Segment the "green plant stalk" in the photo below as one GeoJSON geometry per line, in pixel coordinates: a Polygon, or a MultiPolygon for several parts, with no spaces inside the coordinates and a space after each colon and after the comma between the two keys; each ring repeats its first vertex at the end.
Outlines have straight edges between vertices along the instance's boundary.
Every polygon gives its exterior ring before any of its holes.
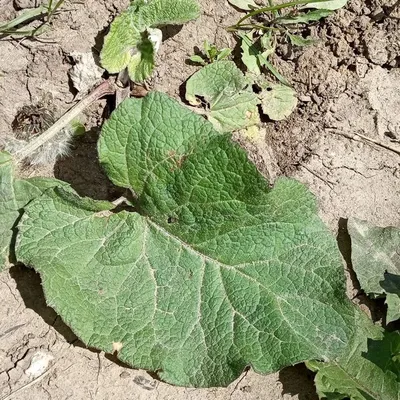
{"type": "Polygon", "coordinates": [[[226,28],[227,31],[232,32],[237,31],[243,29],[256,29],[266,31],[271,31],[280,32],[285,30],[281,28],[280,28],[262,25],[250,24],[241,24],[243,25],[233,26],[226,28]]]}
{"type": "MultiPolygon", "coordinates": [[[[270,7],[273,7],[274,5],[273,0],[268,0],[268,3],[270,7]]],[[[272,12],[275,18],[276,17],[279,15],[277,10],[276,10],[272,11],[272,12]]]]}
{"type": "Polygon", "coordinates": [[[10,30],[15,27],[22,24],[26,23],[39,17],[46,15],[48,11],[48,7],[46,6],[41,6],[31,10],[25,11],[24,13],[12,20],[8,22],[4,23],[0,25],[0,33],[4,30],[10,30]]]}
{"type": "Polygon", "coordinates": [[[51,0],[48,5],[43,5],[31,10],[27,10],[20,15],[14,19],[6,23],[0,24],[0,35],[3,36],[13,35],[22,36],[37,36],[43,33],[45,23],[49,23],[53,15],[57,13],[59,8],[64,4],[64,0],[59,0],[53,7],[53,0],[51,0]],[[47,17],[47,21],[43,23],[38,27],[30,30],[24,30],[16,28],[20,25],[26,24],[34,20],[43,17],[47,17]]]}
{"type": "Polygon", "coordinates": [[[19,163],[23,161],[27,157],[40,147],[42,146],[64,128],[67,126],[92,103],[107,95],[113,94],[117,91],[115,85],[108,81],[105,81],[98,86],[88,95],[75,105],[47,130],[30,142],[23,148],[19,151],[16,152],[16,162],[19,163]]]}
{"type": "Polygon", "coordinates": [[[317,3],[327,1],[325,0],[296,0],[294,1],[285,3],[273,6],[265,7],[251,11],[238,21],[237,24],[232,26],[233,27],[237,27],[244,21],[257,15],[262,14],[268,12],[272,12],[277,11],[281,9],[293,7],[300,5],[306,5],[310,3],[317,3]]]}
{"type": "Polygon", "coordinates": [[[13,29],[7,30],[1,30],[0,28],[0,36],[11,36],[9,35],[18,36],[27,36],[25,37],[33,36],[37,36],[41,34],[44,30],[44,26],[40,26],[40,27],[30,30],[17,30],[13,29]]]}
{"type": "Polygon", "coordinates": [[[273,64],[264,57],[262,56],[260,56],[260,63],[264,65],[283,85],[290,87],[292,87],[292,86],[288,81],[273,65],[273,64]]]}
{"type": "Polygon", "coordinates": [[[48,6],[47,5],[48,10],[47,15],[47,22],[51,22],[50,21],[53,16],[62,5],[63,5],[64,1],[65,0],[60,0],[53,6],[53,0],[50,0],[48,6]]]}

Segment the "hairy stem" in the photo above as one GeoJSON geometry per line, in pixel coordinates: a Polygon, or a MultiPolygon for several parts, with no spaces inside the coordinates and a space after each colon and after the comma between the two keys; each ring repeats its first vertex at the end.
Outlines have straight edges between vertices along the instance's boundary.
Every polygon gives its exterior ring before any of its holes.
{"type": "Polygon", "coordinates": [[[114,94],[116,89],[112,83],[106,80],[97,87],[89,94],[75,105],[47,130],[26,145],[26,146],[16,153],[16,161],[20,162],[54,137],[59,132],[68,125],[91,104],[95,101],[107,95],[114,94]]]}

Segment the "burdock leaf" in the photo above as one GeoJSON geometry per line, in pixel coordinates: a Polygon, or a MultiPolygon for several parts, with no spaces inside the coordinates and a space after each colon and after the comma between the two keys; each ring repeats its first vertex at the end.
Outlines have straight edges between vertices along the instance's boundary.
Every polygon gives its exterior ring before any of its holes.
{"type": "Polygon", "coordinates": [[[208,121],[163,94],[154,92],[141,99],[129,99],[122,103],[104,126],[99,143],[100,160],[111,180],[135,193],[135,211],[106,211],[112,206],[79,197],[59,189],[47,191],[40,199],[29,204],[19,226],[18,260],[28,262],[40,273],[47,301],[86,344],[110,352],[117,352],[120,359],[134,367],[157,371],[163,380],[177,385],[202,387],[228,385],[249,364],[259,373],[268,373],[289,365],[309,359],[333,360],[343,352],[353,331],[354,310],[346,296],[342,262],[334,239],[318,216],[314,197],[305,186],[291,179],[279,179],[272,189],[247,157],[246,153],[226,135],[219,134],[208,121]]]}

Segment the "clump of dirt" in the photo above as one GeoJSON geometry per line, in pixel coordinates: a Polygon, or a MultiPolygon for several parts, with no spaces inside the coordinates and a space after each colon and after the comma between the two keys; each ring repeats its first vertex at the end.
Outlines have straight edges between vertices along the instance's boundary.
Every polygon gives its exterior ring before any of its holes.
{"type": "Polygon", "coordinates": [[[300,105],[296,113],[289,120],[268,126],[268,136],[276,151],[279,167],[283,173],[291,174],[307,159],[321,134],[321,125],[330,127],[326,119],[326,114],[335,109],[336,105],[342,103],[337,99],[345,93],[351,93],[352,98],[356,96],[363,97],[365,93],[359,84],[360,80],[365,77],[370,70],[378,66],[389,71],[397,67],[400,60],[400,22],[396,16],[399,12],[399,7],[396,1],[368,2],[357,0],[351,0],[346,8],[336,12],[324,22],[310,28],[310,35],[319,43],[304,50],[294,48],[287,51],[277,61],[284,74],[290,78],[299,94],[300,105]]]}

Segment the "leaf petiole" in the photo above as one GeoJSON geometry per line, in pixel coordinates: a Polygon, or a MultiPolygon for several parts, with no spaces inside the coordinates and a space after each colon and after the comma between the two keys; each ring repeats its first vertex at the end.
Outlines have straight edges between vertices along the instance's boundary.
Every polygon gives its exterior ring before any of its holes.
{"type": "Polygon", "coordinates": [[[47,130],[30,142],[23,148],[15,153],[17,163],[21,162],[36,150],[54,137],[59,132],[68,125],[92,103],[107,95],[115,94],[116,90],[115,85],[109,81],[104,81],[85,97],[75,105],[47,130]]]}
{"type": "Polygon", "coordinates": [[[251,24],[240,24],[242,25],[232,26],[225,29],[228,29],[226,30],[231,32],[240,30],[245,29],[254,29],[266,31],[270,31],[279,32],[283,31],[283,29],[275,27],[267,26],[263,25],[251,24]]]}

